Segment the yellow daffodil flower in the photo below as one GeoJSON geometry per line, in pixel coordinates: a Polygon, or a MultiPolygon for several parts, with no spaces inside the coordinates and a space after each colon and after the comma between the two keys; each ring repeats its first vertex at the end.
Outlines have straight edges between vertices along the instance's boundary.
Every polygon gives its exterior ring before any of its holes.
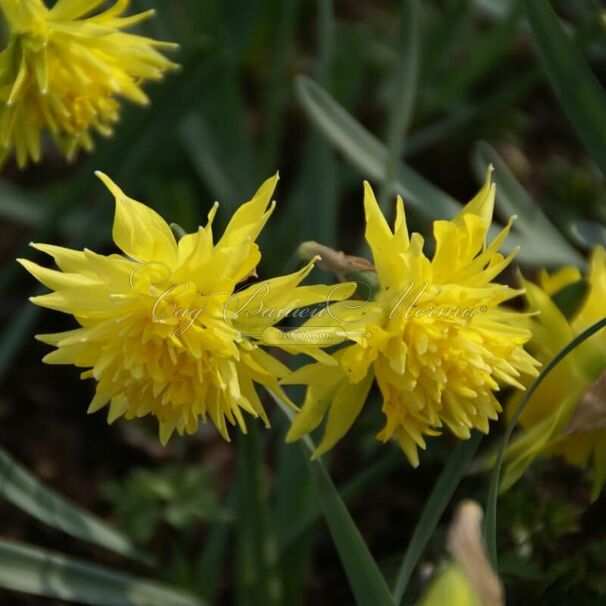
{"type": "MultiPolygon", "coordinates": [[[[285,316],[279,311],[312,305],[330,297],[333,286],[298,286],[313,268],[313,261],[296,273],[252,284],[236,291],[238,286],[254,275],[261,256],[255,241],[275,206],[271,201],[278,176],[267,180],[251,200],[238,208],[219,240],[214,243],[212,224],[218,205],[212,206],[206,226],[176,240],[168,224],[152,209],[126,196],[106,175],[98,174],[115,197],[116,206],[112,237],[123,254],[101,255],[88,250],[78,251],[46,244],[33,244],[34,248],[51,256],[60,270],[49,269],[22,258],[19,262],[37,279],[54,292],[31,298],[38,305],[72,315],[80,326],[64,333],[39,335],[38,339],[57,348],[43,359],[50,364],[71,364],[86,369],[81,376],[98,382],[88,412],[94,412],[109,404],[108,420],[141,417],[150,414],[158,418],[162,443],[166,443],[175,429],[181,434],[195,432],[199,421],[210,418],[224,438],[228,440],[228,423],[246,431],[244,412],[269,423],[254,384],[268,386],[286,399],[277,381],[288,374],[288,368],[260,347],[264,332],[271,328],[274,342],[277,329],[271,327],[285,316]]],[[[331,359],[314,345],[299,345],[296,349],[326,361],[331,359]]],[[[350,296],[356,285],[340,289],[339,296],[350,296]]]]}
{"type": "MultiPolygon", "coordinates": [[[[510,446],[506,454],[508,462],[502,484],[503,490],[512,485],[539,454],[562,457],[573,466],[584,467],[592,459],[595,471],[592,498],[597,498],[606,480],[606,367],[606,330],[601,330],[570,353],[547,376],[528,402],[519,420],[522,431],[510,446]]],[[[539,313],[531,318],[533,337],[529,346],[541,362],[547,363],[576,336],[606,316],[606,251],[600,246],[593,251],[586,280],[588,288],[578,308],[568,320],[551,297],[582,279],[578,268],[566,267],[553,274],[542,271],[539,285],[522,280],[530,310],[539,313]]],[[[520,401],[515,396],[507,409],[512,412],[520,401]]]]}
{"type": "Polygon", "coordinates": [[[370,302],[339,302],[330,308],[330,315],[310,322],[319,327],[322,322],[338,324],[353,343],[336,352],[337,367],[324,366],[320,363],[305,366],[286,379],[284,383],[300,383],[309,385],[303,408],[291,426],[286,440],[296,440],[318,427],[327,414],[324,436],[315,454],[326,452],[349,430],[362,408],[375,378],[379,388],[386,422],[377,439],[385,442],[393,437],[398,441],[412,465],[418,466],[418,447],[425,448],[424,436],[437,435],[445,425],[459,438],[468,439],[473,428],[488,433],[489,420],[495,420],[502,409],[495,395],[501,384],[522,388],[520,373],[535,375],[537,363],[523,348],[530,337],[523,315],[501,305],[521,292],[493,281],[513,259],[513,253],[506,258],[498,252],[510,229],[511,221],[489,245],[486,240],[493,213],[495,190],[489,171],[485,185],[473,200],[451,221],[434,222],[435,252],[431,260],[423,252],[424,240],[418,232],[409,237],[402,199],[398,197],[394,231],[389,228],[368,182],[364,186],[364,203],[366,219],[366,239],[371,249],[380,288],[370,302]]]}
{"type": "Polygon", "coordinates": [[[9,36],[7,47],[0,53],[0,162],[15,152],[19,166],[24,167],[30,159],[36,162],[41,159],[41,134],[47,130],[65,155],[71,159],[79,149],[89,150],[93,147],[92,129],[103,135],[110,135],[114,124],[118,121],[120,108],[119,96],[144,106],[149,101],[141,86],[146,80],[160,80],[165,71],[177,67],[160,53],[160,49],[174,49],[176,45],[121,31],[151,17],[153,10],[125,17],[129,0],[119,0],[101,13],[91,14],[102,4],[102,0],[58,0],[50,9],[40,0],[0,0],[0,8],[8,24],[9,36]]]}

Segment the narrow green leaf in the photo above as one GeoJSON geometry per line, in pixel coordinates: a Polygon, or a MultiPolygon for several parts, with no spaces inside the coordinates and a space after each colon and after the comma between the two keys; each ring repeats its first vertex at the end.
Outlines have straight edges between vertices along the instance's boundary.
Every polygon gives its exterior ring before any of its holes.
{"type": "MultiPolygon", "coordinates": [[[[356,474],[339,492],[346,503],[352,501],[372,488],[388,474],[402,464],[403,455],[400,448],[394,448],[374,463],[356,474]]],[[[316,523],[322,516],[320,503],[314,502],[313,507],[306,511],[305,515],[300,515],[290,526],[287,533],[280,538],[280,553],[287,551],[293,543],[316,523]]]]}
{"type": "Polygon", "coordinates": [[[496,115],[516,104],[520,100],[529,94],[541,80],[540,72],[537,68],[516,76],[514,81],[506,83],[503,87],[482,98],[474,98],[472,102],[458,104],[444,117],[410,134],[407,138],[403,156],[412,157],[445,140],[457,132],[488,117],[496,115]]]}
{"type": "MultiPolygon", "coordinates": [[[[309,117],[320,130],[347,159],[363,173],[365,177],[382,182],[386,179],[387,149],[375,136],[370,133],[358,122],[329,94],[319,85],[308,77],[300,76],[296,80],[296,92],[299,101],[309,117]]],[[[459,203],[425,179],[407,165],[399,163],[397,179],[393,182],[393,189],[402,195],[408,203],[419,215],[428,219],[453,217],[460,209],[459,203]]]]}
{"type": "Polygon", "coordinates": [[[514,0],[510,5],[509,11],[505,18],[501,19],[480,38],[470,45],[468,60],[463,63],[460,69],[453,70],[451,76],[447,79],[438,95],[437,106],[446,106],[458,95],[465,91],[473,91],[474,84],[491,69],[498,68],[497,64],[503,55],[510,47],[515,39],[515,33],[523,7],[521,0],[514,0]]]}
{"type": "Polygon", "coordinates": [[[236,194],[230,177],[225,170],[218,153],[215,139],[204,117],[196,113],[193,113],[183,121],[179,128],[179,134],[183,145],[188,152],[191,163],[203,183],[208,187],[215,198],[221,201],[222,205],[228,205],[235,204],[236,194]]]}
{"type": "Polygon", "coordinates": [[[263,167],[264,172],[271,173],[275,171],[279,148],[283,131],[283,117],[290,88],[283,85],[288,78],[288,70],[289,51],[294,37],[299,7],[299,0],[284,0],[274,5],[271,15],[276,17],[276,21],[271,38],[273,42],[272,57],[268,80],[264,97],[265,101],[265,143],[263,167]]]}
{"type": "Polygon", "coordinates": [[[464,36],[469,23],[474,21],[475,17],[470,0],[447,0],[443,5],[439,18],[435,19],[425,35],[426,40],[424,49],[423,72],[424,77],[434,81],[441,76],[440,67],[445,58],[451,56],[453,52],[453,48],[464,36]]]}
{"type": "MultiPolygon", "coordinates": [[[[298,99],[310,118],[320,130],[366,178],[384,182],[386,178],[387,150],[385,146],[359,123],[320,86],[312,80],[304,76],[299,76],[296,81],[296,88],[298,99]]],[[[461,205],[447,194],[432,184],[406,164],[399,163],[397,179],[392,183],[393,191],[402,195],[406,202],[408,210],[413,210],[419,217],[427,222],[436,219],[448,219],[453,217],[461,210],[461,205]]],[[[516,235],[510,235],[504,247],[505,252],[513,249],[518,243],[516,235]]],[[[489,236],[494,237],[498,232],[497,225],[492,225],[489,236]]],[[[522,250],[519,255],[520,260],[533,260],[522,250]]]]}
{"type": "MultiPolygon", "coordinates": [[[[363,173],[364,177],[382,182],[386,179],[387,150],[383,144],[360,124],[321,87],[315,81],[300,75],[296,82],[296,87],[298,99],[310,118],[320,130],[343,154],[355,166],[363,173]]],[[[419,218],[427,222],[437,219],[448,219],[453,217],[461,210],[461,205],[447,194],[436,187],[407,165],[400,163],[398,167],[398,177],[392,184],[393,191],[402,195],[407,204],[407,209],[415,212],[419,218]]],[[[516,235],[512,233],[503,247],[506,253],[519,245],[516,235]]],[[[525,261],[532,261],[534,257],[521,250],[518,259],[525,261]]],[[[493,225],[489,233],[492,238],[499,232],[497,226],[493,225]]]]}
{"type": "MultiPolygon", "coordinates": [[[[299,208],[303,210],[303,223],[305,231],[302,235],[302,241],[316,238],[321,242],[329,246],[335,245],[337,237],[338,203],[338,165],[333,151],[329,143],[318,132],[311,132],[305,155],[302,184],[305,189],[305,199],[300,200],[299,208]],[[322,221],[317,220],[321,215],[322,221]],[[319,182],[322,186],[318,187],[319,182]]],[[[320,83],[330,91],[333,78],[333,60],[335,48],[335,24],[333,0],[317,0],[317,35],[318,39],[317,60],[317,76],[320,83]]]]}
{"type": "Polygon", "coordinates": [[[517,220],[514,224],[514,232],[519,235],[520,259],[531,265],[546,265],[571,264],[583,267],[586,263],[581,254],[575,249],[570,244],[558,230],[529,195],[515,177],[495,149],[485,142],[479,142],[474,151],[474,169],[479,178],[483,179],[487,164],[491,164],[495,167],[494,176],[497,189],[497,197],[496,212],[506,221],[511,215],[517,215],[517,220]]]}
{"type": "Polygon", "coordinates": [[[282,588],[277,573],[278,561],[273,526],[268,505],[267,490],[263,473],[261,444],[258,428],[251,424],[247,433],[238,437],[238,500],[236,509],[237,517],[237,562],[236,603],[240,606],[271,606],[280,604],[282,588]]]}
{"type": "Polygon", "coordinates": [[[280,569],[284,590],[283,603],[293,606],[303,606],[312,548],[311,533],[302,532],[290,544],[290,550],[283,549],[284,542],[300,519],[305,517],[309,511],[316,511],[318,507],[311,479],[307,472],[305,459],[299,450],[281,441],[278,452],[278,464],[274,505],[273,509],[279,553],[280,569]]]}
{"type": "MultiPolygon", "coordinates": [[[[385,580],[348,511],[328,472],[321,459],[311,461],[309,457],[317,448],[308,437],[303,440],[301,447],[317,494],[321,503],[324,515],[356,601],[359,606],[394,606],[394,602],[387,586],[385,580]]],[[[276,394],[268,390],[271,396],[290,420],[294,417],[292,410],[282,402],[276,394]]]]}
{"type": "Polygon", "coordinates": [[[567,355],[600,330],[606,326],[606,317],[588,328],[576,337],[565,347],[546,365],[542,369],[540,373],[532,385],[525,393],[514,413],[506,429],[491,476],[487,499],[484,532],[488,552],[493,568],[497,571],[497,539],[496,534],[497,512],[497,503],[501,473],[503,465],[505,451],[510,440],[514,429],[522,413],[528,402],[537,389],[550,373],[567,355]]]}
{"type": "Polygon", "coordinates": [[[145,559],[136,549],[128,538],[110,527],[94,516],[69,501],[41,482],[25,468],[12,458],[8,452],[0,448],[0,494],[20,509],[49,526],[62,531],[74,537],[102,547],[121,555],[140,560],[145,559]]]}
{"type": "MultiPolygon", "coordinates": [[[[223,567],[229,539],[231,535],[232,525],[223,521],[218,521],[211,526],[202,551],[198,560],[197,571],[199,594],[210,603],[217,603],[216,595],[220,584],[222,567],[223,567]]],[[[233,511],[237,493],[237,489],[234,485],[228,496],[225,508],[231,515],[233,511]]]]}
{"type": "Polygon", "coordinates": [[[601,246],[606,247],[606,227],[595,222],[583,220],[578,220],[571,224],[571,234],[578,244],[590,250],[597,246],[601,246]]]}
{"type": "Polygon", "coordinates": [[[345,506],[324,465],[319,461],[308,461],[308,469],[314,481],[315,488],[321,502],[326,520],[357,604],[361,606],[371,605],[375,606],[395,606],[384,578],[345,506]]]}
{"type": "Polygon", "coordinates": [[[455,491],[468,469],[482,438],[482,433],[475,431],[469,440],[460,442],[448,460],[437,481],[418,521],[405,554],[397,576],[394,591],[394,600],[396,604],[401,604],[409,581],[420,558],[439,521],[450,501],[455,491]]]}
{"type": "Polygon", "coordinates": [[[548,77],[564,111],[597,165],[606,177],[606,93],[601,85],[570,37],[564,30],[556,14],[547,0],[525,0],[526,9],[537,47],[548,77]]]}
{"type": "MultiPolygon", "coordinates": [[[[294,449],[284,442],[279,445],[278,456],[278,463],[276,487],[274,503],[274,518],[277,537],[280,547],[284,545],[301,518],[311,509],[315,509],[315,502],[310,480],[306,473],[306,462],[297,449],[294,449]]],[[[298,533],[297,538],[301,537],[302,533],[298,533]]]]}
{"type": "Polygon", "coordinates": [[[385,173],[385,179],[379,199],[384,206],[384,211],[394,206],[389,207],[387,198],[391,193],[391,184],[396,178],[404,143],[404,137],[411,123],[417,93],[420,57],[420,22],[419,15],[420,9],[418,0],[403,0],[400,19],[399,51],[396,67],[395,89],[392,96],[392,103],[389,114],[386,142],[388,151],[385,173]]]}
{"type": "MultiPolygon", "coordinates": [[[[302,165],[297,182],[295,193],[289,202],[293,207],[292,211],[284,216],[284,224],[301,224],[300,242],[315,239],[329,246],[336,246],[338,211],[338,184],[339,168],[331,145],[319,132],[311,130],[307,138],[302,165]]],[[[331,90],[333,75],[333,62],[335,38],[335,20],[332,0],[317,0],[317,68],[316,73],[318,80],[327,90],[331,90]]]]}
{"type": "MultiPolygon", "coordinates": [[[[218,57],[218,68],[213,75],[212,94],[202,95],[190,113],[185,118],[179,128],[180,139],[200,180],[221,203],[221,213],[227,216],[232,213],[241,201],[239,197],[248,193],[258,185],[258,174],[257,167],[259,156],[252,139],[241,67],[231,54],[223,54],[218,57]],[[229,116],[229,120],[225,120],[225,116],[229,116]]],[[[278,168],[274,167],[263,177],[267,177],[278,168]]]]}
{"type": "Polygon", "coordinates": [[[507,15],[507,2],[501,2],[493,0],[473,0],[472,4],[478,9],[485,13],[492,18],[497,19],[505,19],[507,15]]]}
{"type": "Polygon", "coordinates": [[[14,543],[0,539],[0,587],[12,590],[65,601],[97,606],[200,606],[204,603],[197,598],[180,590],[158,583],[115,572],[103,567],[89,564],[79,560],[32,546],[14,543]]]}

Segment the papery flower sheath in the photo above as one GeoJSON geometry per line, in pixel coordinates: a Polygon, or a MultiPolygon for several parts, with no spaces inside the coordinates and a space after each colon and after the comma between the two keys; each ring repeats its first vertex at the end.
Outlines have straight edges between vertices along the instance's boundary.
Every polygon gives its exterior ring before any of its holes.
{"type": "Polygon", "coordinates": [[[9,36],[7,47],[0,54],[0,162],[15,153],[19,166],[24,167],[30,160],[39,161],[42,155],[41,136],[47,131],[66,156],[71,159],[79,149],[90,150],[93,146],[92,130],[109,136],[119,118],[121,97],[142,105],[148,104],[148,98],[141,88],[146,81],[161,79],[164,73],[177,66],[161,54],[162,49],[174,49],[176,45],[121,31],[148,19],[154,11],[125,16],[130,0],[119,0],[102,12],[93,14],[104,2],[100,0],[58,0],[50,9],[40,0],[0,0],[0,7],[8,24],[9,36]]]}
{"type": "MultiPolygon", "coordinates": [[[[220,239],[214,242],[212,224],[218,205],[212,207],[206,226],[176,240],[170,227],[154,210],[126,196],[106,175],[99,175],[116,198],[113,238],[122,254],[101,255],[88,250],[78,251],[46,244],[32,244],[35,249],[52,256],[59,270],[49,269],[22,258],[20,262],[31,274],[54,292],[31,298],[36,305],[73,315],[80,327],[62,333],[37,336],[39,340],[57,348],[43,359],[50,364],[71,364],[86,369],[80,377],[96,380],[96,391],[88,410],[93,413],[109,404],[108,421],[152,415],[158,418],[161,443],[166,443],[174,431],[192,433],[209,417],[226,440],[230,424],[246,431],[245,413],[269,422],[254,384],[270,387],[287,400],[277,382],[290,371],[261,347],[264,332],[270,331],[274,341],[279,330],[272,327],[284,317],[278,312],[323,302],[331,295],[332,286],[298,286],[313,268],[313,261],[295,273],[238,287],[256,273],[261,254],[255,241],[275,207],[271,200],[278,176],[267,180],[250,201],[238,207],[220,239]]],[[[330,358],[315,346],[298,345],[297,350],[330,362],[330,358]]],[[[350,296],[356,285],[339,290],[342,297],[350,296]]]]}
{"type": "Polygon", "coordinates": [[[309,324],[339,324],[352,342],[335,353],[339,365],[331,368],[318,363],[302,367],[283,382],[308,384],[304,406],[292,424],[287,440],[295,440],[318,427],[327,415],[324,436],[315,454],[326,452],[349,430],[362,408],[375,378],[381,395],[385,424],[377,439],[385,441],[395,437],[412,465],[418,465],[418,447],[425,448],[425,436],[437,435],[445,425],[459,438],[468,439],[473,428],[488,433],[490,420],[495,420],[502,409],[495,394],[503,384],[521,389],[520,374],[535,375],[537,363],[523,348],[530,337],[526,319],[521,313],[502,307],[504,303],[521,292],[492,281],[510,264],[515,252],[506,257],[498,252],[510,229],[511,222],[487,245],[486,240],[492,219],[495,193],[489,170],[485,185],[473,200],[451,221],[435,221],[433,228],[435,252],[431,260],[423,253],[424,241],[418,232],[409,236],[402,200],[398,197],[394,231],[388,226],[369,184],[364,184],[364,203],[366,219],[366,239],[371,249],[380,287],[370,302],[347,301],[333,305],[328,315],[309,324]]]}
{"type": "MultiPolygon", "coordinates": [[[[519,419],[521,430],[506,452],[507,462],[502,484],[504,489],[512,485],[539,455],[564,458],[571,465],[582,468],[592,462],[594,467],[593,499],[598,497],[606,479],[606,329],[598,332],[569,353],[547,376],[529,400],[519,419]]],[[[542,270],[538,285],[522,279],[529,310],[535,312],[531,319],[533,336],[529,348],[541,362],[547,363],[577,336],[592,325],[606,317],[606,249],[598,246],[592,254],[586,279],[586,291],[581,297],[580,303],[568,319],[557,304],[558,297],[567,289],[581,283],[583,277],[577,268],[565,267],[552,274],[542,270]]],[[[513,412],[519,401],[519,397],[512,397],[507,410],[513,412]]]]}
{"type": "Polygon", "coordinates": [[[502,584],[490,563],[482,537],[482,525],[483,513],[479,505],[473,501],[464,501],[458,507],[447,533],[447,545],[453,560],[440,570],[436,571],[428,588],[417,605],[423,606],[504,606],[505,598],[502,584]]]}

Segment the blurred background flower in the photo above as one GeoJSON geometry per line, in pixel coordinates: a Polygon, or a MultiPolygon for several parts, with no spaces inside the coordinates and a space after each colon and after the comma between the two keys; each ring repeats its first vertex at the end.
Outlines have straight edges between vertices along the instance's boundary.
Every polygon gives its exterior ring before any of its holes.
{"type": "Polygon", "coordinates": [[[141,85],[148,80],[160,80],[165,72],[178,67],[162,55],[161,50],[175,50],[177,45],[122,31],[152,17],[154,10],[126,16],[127,2],[117,2],[101,12],[103,1],[89,2],[59,0],[49,9],[42,0],[1,0],[0,5],[8,33],[8,41],[0,56],[0,140],[2,144],[1,161],[14,154],[20,167],[24,167],[29,161],[40,162],[42,155],[42,135],[50,135],[69,160],[81,149],[89,151],[93,148],[92,130],[104,136],[110,136],[120,114],[120,97],[141,105],[147,105],[149,100],[141,85]]]}

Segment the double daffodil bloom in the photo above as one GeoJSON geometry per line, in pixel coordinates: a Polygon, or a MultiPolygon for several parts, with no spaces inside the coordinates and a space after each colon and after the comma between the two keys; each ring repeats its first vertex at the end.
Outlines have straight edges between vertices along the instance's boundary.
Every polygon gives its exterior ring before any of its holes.
{"type": "Polygon", "coordinates": [[[58,0],[50,9],[40,0],[0,0],[0,6],[8,25],[9,37],[7,46],[0,55],[0,162],[15,152],[19,167],[41,159],[41,135],[47,131],[69,159],[80,149],[90,150],[93,145],[92,130],[108,136],[119,118],[121,97],[142,105],[148,104],[148,99],[141,86],[145,81],[162,79],[164,72],[177,67],[160,53],[161,49],[174,49],[176,45],[153,40],[149,38],[122,31],[149,18],[153,10],[125,17],[129,0],[119,0],[101,13],[91,14],[103,4],[102,0],[58,0]]]}
{"type": "MultiPolygon", "coordinates": [[[[224,438],[228,440],[228,423],[246,431],[244,412],[269,423],[254,384],[266,385],[287,400],[277,381],[288,374],[288,368],[260,347],[267,331],[273,344],[280,343],[275,325],[290,310],[325,301],[331,294],[332,286],[298,286],[313,268],[313,262],[292,274],[252,284],[236,291],[237,287],[254,275],[261,256],[255,241],[275,207],[271,200],[278,176],[265,181],[252,199],[237,209],[219,240],[214,243],[212,225],[218,204],[211,209],[206,226],[176,240],[168,224],[154,210],[126,196],[106,175],[98,174],[115,197],[116,206],[112,237],[123,254],[101,255],[88,250],[78,251],[46,244],[33,244],[34,248],[51,256],[60,270],[49,269],[22,258],[19,262],[36,278],[54,292],[31,298],[35,304],[73,315],[80,327],[63,333],[39,335],[38,339],[57,348],[43,359],[50,364],[71,364],[86,369],[80,376],[96,380],[96,391],[88,410],[93,413],[109,404],[109,422],[123,416],[130,419],[150,414],[158,418],[161,443],[166,443],[174,431],[192,433],[209,417],[224,438]]],[[[330,363],[331,358],[315,346],[301,344],[296,349],[330,363]]],[[[340,289],[340,296],[349,297],[356,285],[340,289]]]]}
{"type": "MultiPolygon", "coordinates": [[[[601,330],[568,354],[547,376],[528,402],[519,420],[522,431],[506,452],[508,462],[503,480],[503,489],[511,486],[538,455],[562,457],[573,466],[584,467],[592,460],[595,472],[592,499],[598,498],[606,477],[606,330],[601,330]]],[[[600,246],[593,251],[586,280],[587,290],[580,305],[568,320],[552,299],[563,289],[581,281],[582,277],[577,268],[566,267],[553,274],[542,271],[539,285],[522,280],[530,310],[538,313],[530,319],[533,336],[530,347],[540,361],[546,364],[578,335],[606,316],[606,251],[600,246]]],[[[520,401],[516,396],[510,403],[510,411],[514,410],[520,401]]]]}
{"type": "Polygon", "coordinates": [[[327,415],[324,436],[315,454],[326,452],[349,430],[362,408],[375,378],[381,394],[385,425],[378,437],[383,443],[395,437],[413,466],[419,465],[418,447],[425,448],[425,436],[437,435],[445,425],[459,438],[468,439],[473,428],[488,433],[490,419],[495,420],[502,409],[495,395],[501,384],[521,388],[520,374],[535,375],[537,363],[523,348],[531,335],[523,315],[501,305],[521,292],[493,281],[511,262],[514,252],[506,258],[498,252],[510,229],[511,222],[487,245],[486,238],[492,219],[495,194],[489,171],[485,185],[473,200],[451,221],[434,222],[435,252],[431,260],[423,252],[424,240],[418,232],[409,236],[402,200],[398,197],[394,231],[389,228],[368,182],[364,186],[366,236],[376,267],[379,289],[370,302],[347,301],[331,306],[329,315],[309,322],[317,327],[323,323],[339,326],[353,343],[342,348],[335,355],[339,367],[324,366],[319,363],[302,367],[284,381],[309,385],[304,406],[292,424],[287,440],[296,440],[318,427],[327,415]]]}

